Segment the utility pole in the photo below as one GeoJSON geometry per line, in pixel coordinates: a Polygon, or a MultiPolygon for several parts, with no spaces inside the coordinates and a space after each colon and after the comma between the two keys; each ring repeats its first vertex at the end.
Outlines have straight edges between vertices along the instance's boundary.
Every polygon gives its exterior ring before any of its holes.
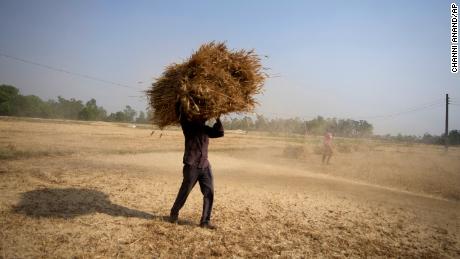
{"type": "Polygon", "coordinates": [[[449,143],[448,134],[448,114],[449,96],[450,95],[446,94],[446,105],[445,122],[445,149],[447,152],[449,143]]]}

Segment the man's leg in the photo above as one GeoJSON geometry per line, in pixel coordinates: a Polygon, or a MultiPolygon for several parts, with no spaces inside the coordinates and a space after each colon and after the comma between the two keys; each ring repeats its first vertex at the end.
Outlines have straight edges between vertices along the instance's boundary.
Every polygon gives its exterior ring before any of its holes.
{"type": "Polygon", "coordinates": [[[183,180],[175,201],[173,206],[171,209],[171,214],[170,214],[172,219],[176,218],[177,219],[180,209],[182,208],[186,201],[189,194],[193,188],[197,181],[198,177],[198,169],[189,165],[184,165],[183,170],[183,180]]]}
{"type": "Polygon", "coordinates": [[[214,192],[213,181],[213,177],[212,172],[210,167],[204,169],[202,169],[201,173],[198,178],[199,183],[200,185],[200,189],[203,195],[203,206],[202,217],[200,221],[201,224],[208,224],[210,221],[213,203],[214,192]]]}

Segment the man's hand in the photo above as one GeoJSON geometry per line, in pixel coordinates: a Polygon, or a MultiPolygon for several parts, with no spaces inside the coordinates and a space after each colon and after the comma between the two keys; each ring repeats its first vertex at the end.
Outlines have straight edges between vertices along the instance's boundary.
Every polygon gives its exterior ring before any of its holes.
{"type": "Polygon", "coordinates": [[[220,115],[216,120],[212,128],[211,127],[207,127],[207,133],[210,138],[214,138],[223,137],[224,135],[224,131],[223,126],[220,120],[220,115]]]}

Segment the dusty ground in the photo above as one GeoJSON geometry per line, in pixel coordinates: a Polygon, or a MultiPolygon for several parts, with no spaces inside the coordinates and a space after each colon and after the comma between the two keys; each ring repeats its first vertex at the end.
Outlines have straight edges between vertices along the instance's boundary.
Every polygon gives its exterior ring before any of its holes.
{"type": "Polygon", "coordinates": [[[337,150],[330,166],[322,166],[316,151],[319,138],[281,137],[258,133],[244,135],[228,132],[224,138],[211,141],[210,159],[215,177],[215,203],[213,219],[219,228],[214,232],[197,227],[201,211],[201,194],[196,187],[181,213],[180,225],[171,224],[165,221],[181,181],[182,136],[180,131],[174,130],[153,133],[148,127],[129,128],[127,124],[96,123],[5,118],[0,119],[0,258],[47,257],[211,257],[426,257],[439,258],[460,257],[460,150],[453,148],[446,154],[440,147],[420,145],[400,145],[360,140],[336,139],[337,150]],[[282,156],[287,146],[300,147],[305,152],[295,158],[282,156]]]}

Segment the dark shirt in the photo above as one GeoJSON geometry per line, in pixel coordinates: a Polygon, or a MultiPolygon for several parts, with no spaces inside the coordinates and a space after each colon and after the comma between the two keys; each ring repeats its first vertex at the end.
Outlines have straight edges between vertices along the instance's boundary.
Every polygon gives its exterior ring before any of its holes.
{"type": "Polygon", "coordinates": [[[184,118],[180,121],[185,140],[185,148],[184,152],[183,163],[188,165],[195,166],[199,168],[205,168],[209,167],[208,154],[208,150],[209,138],[216,138],[224,136],[224,131],[221,121],[217,120],[213,127],[206,126],[204,120],[203,122],[195,121],[189,121],[184,118]]]}

